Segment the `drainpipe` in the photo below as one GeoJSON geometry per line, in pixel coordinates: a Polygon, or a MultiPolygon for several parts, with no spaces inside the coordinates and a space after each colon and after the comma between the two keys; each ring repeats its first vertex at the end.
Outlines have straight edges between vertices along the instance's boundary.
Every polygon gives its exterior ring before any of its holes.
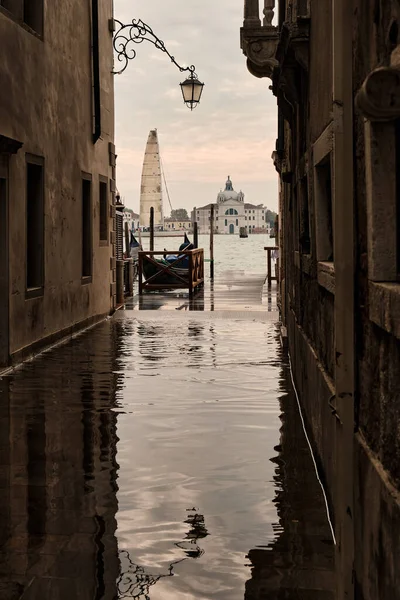
{"type": "Polygon", "coordinates": [[[354,554],[354,508],[353,503],[354,481],[354,362],[355,358],[354,345],[354,277],[355,271],[354,246],[353,138],[352,31],[353,4],[352,0],[333,0],[333,106],[334,128],[333,163],[333,198],[335,285],[335,302],[334,313],[335,335],[335,402],[337,413],[335,420],[336,426],[336,475],[335,508],[337,595],[337,600],[354,600],[353,574],[354,554]]]}

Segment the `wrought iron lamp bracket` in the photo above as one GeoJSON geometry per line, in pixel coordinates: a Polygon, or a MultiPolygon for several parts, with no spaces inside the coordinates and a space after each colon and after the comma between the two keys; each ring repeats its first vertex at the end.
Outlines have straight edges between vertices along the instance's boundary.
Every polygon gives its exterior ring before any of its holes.
{"type": "Polygon", "coordinates": [[[125,24],[117,20],[113,20],[116,25],[113,40],[113,46],[117,56],[117,60],[122,64],[121,70],[114,70],[112,74],[120,74],[124,72],[128,65],[129,61],[135,59],[137,52],[135,48],[135,44],[139,44],[145,41],[152,43],[156,48],[167,54],[173,64],[178,68],[180,72],[189,72],[191,78],[197,79],[194,65],[186,67],[182,67],[170,53],[167,49],[164,42],[157,37],[150,26],[149,26],[140,19],[133,19],[131,23],[125,24]]]}

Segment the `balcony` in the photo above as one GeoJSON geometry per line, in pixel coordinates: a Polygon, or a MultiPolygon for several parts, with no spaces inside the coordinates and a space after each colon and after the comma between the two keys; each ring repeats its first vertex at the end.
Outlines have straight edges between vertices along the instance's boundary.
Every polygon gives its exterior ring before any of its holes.
{"type": "Polygon", "coordinates": [[[275,0],[244,0],[244,22],[241,31],[241,48],[247,59],[247,66],[250,72],[257,77],[270,77],[274,83],[274,94],[279,86],[280,75],[282,71],[290,70],[292,66],[299,67],[308,72],[308,51],[310,16],[310,0],[288,0],[279,2],[279,27],[272,25],[275,11],[275,0]],[[264,3],[262,24],[260,17],[260,2],[264,3]]]}
{"type": "Polygon", "coordinates": [[[278,28],[272,25],[274,16],[275,0],[264,0],[263,20],[261,25],[260,12],[260,0],[244,0],[244,22],[241,31],[241,48],[247,59],[247,67],[251,74],[257,77],[268,77],[272,79],[274,69],[278,66],[278,62],[275,57],[279,39],[279,35],[278,28]]]}

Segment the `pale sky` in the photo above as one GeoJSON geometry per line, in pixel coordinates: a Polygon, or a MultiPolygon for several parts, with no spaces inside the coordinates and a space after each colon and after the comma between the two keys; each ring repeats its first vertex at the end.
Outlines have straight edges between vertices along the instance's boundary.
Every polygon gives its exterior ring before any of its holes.
{"type": "MultiPolygon", "coordinates": [[[[247,71],[245,58],[240,48],[240,28],[243,18],[243,0],[115,0],[114,17],[124,23],[138,17],[150,26],[182,66],[195,65],[199,78],[205,85],[200,105],[192,112],[184,105],[179,84],[185,77],[170,61],[168,56],[147,42],[137,45],[137,56],[122,75],[115,76],[116,114],[117,187],[127,207],[139,212],[141,171],[146,142],[150,129],[157,128],[167,184],[173,207],[190,209],[215,201],[219,190],[224,187],[227,175],[231,176],[235,191],[243,190],[246,202],[264,205],[273,210],[278,210],[278,180],[271,158],[277,135],[276,101],[269,89],[271,81],[265,78],[257,79],[247,71]]],[[[166,195],[164,195],[164,214],[169,216],[170,210],[166,195]]]]}

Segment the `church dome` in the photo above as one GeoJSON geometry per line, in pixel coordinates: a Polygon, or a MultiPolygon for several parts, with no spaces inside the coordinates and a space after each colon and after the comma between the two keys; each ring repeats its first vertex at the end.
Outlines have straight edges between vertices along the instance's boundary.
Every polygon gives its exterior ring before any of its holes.
{"type": "Polygon", "coordinates": [[[225,190],[220,192],[217,199],[219,203],[221,203],[231,199],[243,202],[244,196],[242,192],[239,193],[234,190],[232,182],[229,175],[226,183],[225,190]]]}

